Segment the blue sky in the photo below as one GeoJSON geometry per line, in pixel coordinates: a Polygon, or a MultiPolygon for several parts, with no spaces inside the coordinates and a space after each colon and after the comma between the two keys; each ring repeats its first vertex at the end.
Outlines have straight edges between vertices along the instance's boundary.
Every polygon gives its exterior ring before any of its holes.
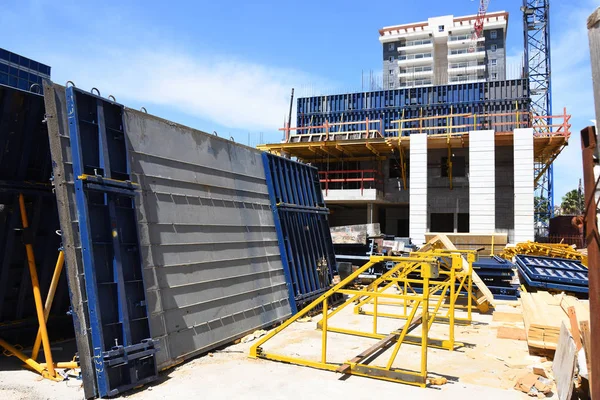
{"type": "MultiPolygon", "coordinates": [[[[98,88],[105,97],[112,93],[119,102],[133,108],[146,107],[150,113],[208,132],[216,131],[220,135],[249,145],[280,140],[281,134],[276,130],[282,126],[289,104],[290,91],[293,86],[300,95],[361,89],[361,73],[381,72],[381,46],[378,41],[378,29],[384,26],[424,20],[429,17],[449,14],[462,15],[477,13],[478,2],[470,0],[369,2],[360,1],[228,1],[81,1],[9,0],[3,2],[0,18],[0,46],[51,65],[53,81],[61,83],[71,80],[84,89],[98,88]]],[[[600,6],[600,0],[553,0],[551,11],[553,109],[557,113],[564,105],[572,115],[571,143],[555,163],[555,198],[558,203],[563,194],[577,186],[581,171],[579,132],[594,116],[589,53],[585,20],[595,7],[600,6]]],[[[521,0],[491,0],[489,11],[509,11],[508,46],[508,63],[519,64],[523,47],[521,0]]]]}

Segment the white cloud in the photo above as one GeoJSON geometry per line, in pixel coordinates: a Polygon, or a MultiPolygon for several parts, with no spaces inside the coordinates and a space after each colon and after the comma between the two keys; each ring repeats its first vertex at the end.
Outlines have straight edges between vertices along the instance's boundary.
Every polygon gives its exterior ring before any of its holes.
{"type": "Polygon", "coordinates": [[[299,71],[290,69],[270,67],[258,63],[212,56],[197,57],[168,49],[123,51],[112,49],[96,51],[97,57],[85,54],[75,55],[67,53],[54,52],[48,55],[49,61],[53,67],[53,78],[59,82],[71,80],[84,89],[99,88],[104,96],[112,94],[123,104],[138,103],[150,108],[153,103],[232,128],[254,130],[280,128],[289,110],[290,89],[301,83],[317,79],[299,71]]]}

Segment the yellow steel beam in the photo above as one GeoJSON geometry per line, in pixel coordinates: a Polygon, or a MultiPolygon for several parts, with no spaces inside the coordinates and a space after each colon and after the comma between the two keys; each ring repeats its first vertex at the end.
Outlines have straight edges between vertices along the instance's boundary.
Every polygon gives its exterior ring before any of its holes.
{"type": "MultiPolygon", "coordinates": [[[[46,324],[46,322],[37,272],[33,247],[31,243],[25,243],[30,276],[32,284],[35,305],[43,347],[45,359],[48,364],[47,369],[49,376],[56,377],[49,339],[46,324]]],[[[23,228],[27,230],[29,226],[26,210],[24,196],[19,193],[19,199],[20,211],[23,228]]]]}
{"type": "MultiPolygon", "coordinates": [[[[55,294],[58,284],[64,263],[64,251],[60,250],[59,254],[46,299],[44,310],[44,320],[47,321],[53,302],[55,294]]],[[[37,360],[38,353],[42,342],[42,338],[41,327],[40,327],[37,334],[33,348],[31,357],[33,360],[37,360]]]]}
{"type": "Polygon", "coordinates": [[[343,148],[344,147],[338,144],[335,144],[335,148],[339,151],[345,155],[347,155],[351,157],[354,157],[354,154],[347,149],[343,148]]]}
{"type": "Polygon", "coordinates": [[[367,142],[366,144],[365,144],[368,149],[376,156],[380,156],[380,154],[371,144],[367,142]]]}
{"type": "Polygon", "coordinates": [[[18,349],[2,339],[0,339],[0,347],[2,347],[7,351],[18,358],[28,366],[39,373],[45,378],[56,381],[62,381],[63,379],[61,376],[56,374],[54,368],[54,364],[48,364],[47,366],[43,366],[33,360],[18,349]],[[51,369],[54,373],[49,373],[51,369]]]}

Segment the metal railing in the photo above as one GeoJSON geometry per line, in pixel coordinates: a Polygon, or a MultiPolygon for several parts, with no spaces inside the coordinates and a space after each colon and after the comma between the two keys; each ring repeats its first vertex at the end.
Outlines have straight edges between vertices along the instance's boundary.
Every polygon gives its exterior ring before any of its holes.
{"type": "Polygon", "coordinates": [[[462,35],[450,35],[448,38],[449,42],[450,41],[468,40],[472,38],[472,35],[470,34],[464,34],[462,35]]]}
{"type": "Polygon", "coordinates": [[[459,76],[455,76],[449,77],[449,82],[460,82],[477,81],[486,79],[482,76],[472,75],[457,75],[459,76]]]}
{"type": "Polygon", "coordinates": [[[421,53],[406,55],[399,55],[398,57],[398,61],[406,60],[419,59],[430,58],[432,57],[432,53],[430,52],[428,53],[421,53]]]}
{"type": "Polygon", "coordinates": [[[420,40],[416,40],[408,41],[403,44],[401,44],[397,47],[401,48],[409,46],[414,46],[427,44],[431,44],[433,40],[429,39],[422,39],[420,40]]]}
{"type": "Polygon", "coordinates": [[[360,189],[362,197],[365,189],[372,189],[383,190],[383,175],[380,170],[372,169],[366,169],[362,170],[346,170],[324,171],[319,171],[321,187],[327,197],[329,190],[337,190],[360,189]]]}
{"type": "Polygon", "coordinates": [[[562,115],[548,116],[538,116],[526,111],[518,111],[503,113],[478,114],[472,113],[449,114],[434,116],[426,116],[390,121],[399,128],[386,129],[386,136],[400,136],[404,134],[423,133],[431,135],[438,134],[447,135],[467,133],[471,130],[491,129],[497,132],[509,132],[519,128],[532,128],[536,126],[543,127],[542,132],[534,132],[534,136],[539,137],[563,136],[569,139],[571,123],[569,123],[571,116],[566,113],[565,107],[562,115]]]}
{"type": "Polygon", "coordinates": [[[466,48],[464,49],[453,49],[449,51],[449,55],[467,54],[468,53],[482,52],[485,51],[485,47],[480,46],[482,47],[477,47],[473,50],[475,51],[469,51],[471,50],[466,48]]]}
{"type": "Polygon", "coordinates": [[[324,125],[293,128],[281,128],[280,131],[286,132],[287,142],[303,142],[327,141],[344,139],[344,135],[354,135],[358,137],[348,137],[348,139],[363,138],[380,138],[407,135],[414,133],[424,133],[430,135],[464,134],[472,130],[491,129],[501,133],[510,132],[517,128],[534,128],[534,137],[548,137],[563,136],[569,139],[571,123],[569,123],[571,116],[566,113],[566,107],[561,115],[547,116],[541,116],[535,115],[528,111],[515,110],[514,112],[481,114],[469,113],[450,114],[400,119],[390,122],[398,127],[384,130],[381,120],[370,120],[336,123],[330,123],[326,121],[324,125]],[[350,126],[359,127],[349,131],[332,132],[332,127],[350,126]],[[305,132],[294,135],[290,136],[290,131],[305,132]],[[372,125],[377,125],[376,129],[372,129],[372,125]],[[318,140],[313,140],[313,136],[318,140]]]}
{"type": "Polygon", "coordinates": [[[399,71],[399,73],[408,73],[425,72],[432,71],[432,66],[418,66],[420,67],[405,68],[401,68],[399,71]]]}
{"type": "Polygon", "coordinates": [[[399,87],[413,87],[418,86],[429,85],[433,84],[431,79],[420,79],[422,80],[417,80],[406,82],[401,82],[399,83],[399,87]]]}
{"type": "Polygon", "coordinates": [[[467,61],[463,62],[449,63],[448,66],[449,69],[464,68],[472,67],[477,66],[485,66],[485,62],[471,61],[467,61]]]}

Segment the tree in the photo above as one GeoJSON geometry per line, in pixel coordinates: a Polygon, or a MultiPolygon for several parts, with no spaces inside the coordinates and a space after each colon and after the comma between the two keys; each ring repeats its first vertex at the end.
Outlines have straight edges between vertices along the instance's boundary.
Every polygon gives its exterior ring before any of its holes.
{"type": "Polygon", "coordinates": [[[582,213],[584,208],[584,197],[582,191],[577,189],[575,189],[570,191],[563,196],[561,205],[562,213],[566,215],[578,215],[582,213]]]}
{"type": "Polygon", "coordinates": [[[535,196],[534,201],[534,211],[536,215],[536,222],[547,224],[549,221],[548,215],[549,209],[549,203],[548,199],[545,199],[539,196],[535,196]]]}

